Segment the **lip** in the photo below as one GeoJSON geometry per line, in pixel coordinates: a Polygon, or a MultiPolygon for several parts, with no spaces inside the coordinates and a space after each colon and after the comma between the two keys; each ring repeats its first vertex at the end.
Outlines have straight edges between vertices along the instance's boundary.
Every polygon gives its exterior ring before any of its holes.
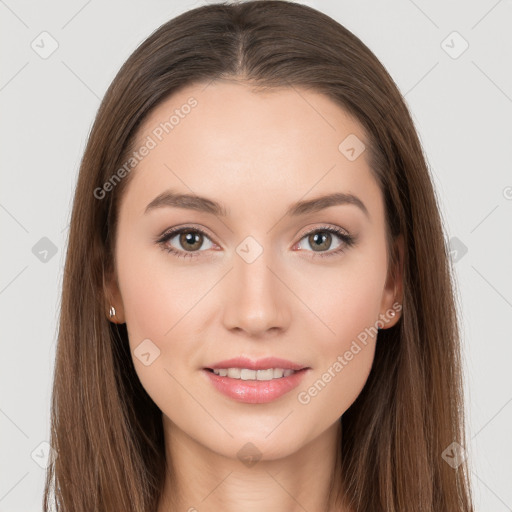
{"type": "MultiPolygon", "coordinates": [[[[267,381],[248,380],[234,379],[217,375],[208,369],[204,368],[202,372],[210,381],[215,388],[226,396],[239,402],[255,404],[262,403],[267,403],[277,399],[289,392],[298,386],[310,368],[306,368],[300,369],[288,377],[283,377],[267,381]]],[[[269,366],[274,367],[282,368],[282,366],[269,366]]],[[[238,367],[236,366],[227,366],[230,367],[238,367]]],[[[242,367],[247,368],[247,366],[242,367]]]]}
{"type": "Polygon", "coordinates": [[[259,370],[273,368],[290,369],[298,371],[304,369],[308,369],[308,367],[284,359],[273,357],[268,357],[253,361],[245,357],[241,356],[232,359],[220,361],[212,364],[204,369],[217,369],[238,368],[242,368],[254,370],[259,370]]]}

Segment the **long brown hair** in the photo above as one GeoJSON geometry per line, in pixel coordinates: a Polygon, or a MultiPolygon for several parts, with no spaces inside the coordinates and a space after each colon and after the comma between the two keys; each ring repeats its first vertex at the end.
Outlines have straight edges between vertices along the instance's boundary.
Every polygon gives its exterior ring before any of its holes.
{"type": "Polygon", "coordinates": [[[93,511],[155,512],[171,462],[165,459],[162,413],[143,388],[137,376],[130,353],[126,325],[111,324],[106,315],[105,281],[114,267],[114,245],[119,201],[132,173],[128,174],[105,193],[98,193],[132,153],[137,129],[148,113],[181,87],[220,78],[237,79],[259,88],[296,87],[323,93],[359,120],[368,134],[371,168],[385,199],[389,260],[392,266],[400,260],[393,242],[399,234],[404,238],[402,318],[394,327],[380,331],[372,369],[362,393],[342,417],[343,433],[337,451],[339,466],[332,484],[333,504],[342,494],[356,512],[449,512],[473,510],[466,462],[454,467],[446,462],[442,452],[454,442],[465,446],[461,353],[455,301],[455,284],[438,204],[425,158],[408,109],[395,83],[373,53],[352,33],[330,17],[310,7],[286,1],[265,1],[205,5],[181,14],[154,31],[126,61],[108,89],[98,111],[80,167],[72,212],[64,274],[51,410],[51,445],[58,455],[48,467],[43,505],[47,511],[51,501],[58,511],[93,511]]]}

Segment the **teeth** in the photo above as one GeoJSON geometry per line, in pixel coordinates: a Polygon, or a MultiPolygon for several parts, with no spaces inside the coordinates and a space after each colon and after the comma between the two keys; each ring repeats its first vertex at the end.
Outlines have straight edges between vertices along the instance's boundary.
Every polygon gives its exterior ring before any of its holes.
{"type": "Polygon", "coordinates": [[[294,373],[294,370],[288,369],[273,368],[261,370],[257,370],[234,368],[230,368],[228,369],[213,369],[213,372],[217,375],[234,379],[266,381],[278,378],[286,377],[294,373]]]}

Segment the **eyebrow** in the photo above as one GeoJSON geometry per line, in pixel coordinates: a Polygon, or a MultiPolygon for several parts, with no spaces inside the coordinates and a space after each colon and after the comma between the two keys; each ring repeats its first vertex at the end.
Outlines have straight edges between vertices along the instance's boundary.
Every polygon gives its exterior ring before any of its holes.
{"type": "MultiPolygon", "coordinates": [[[[163,207],[169,207],[189,209],[208,213],[221,217],[225,217],[229,216],[229,211],[221,204],[211,199],[191,194],[182,194],[171,190],[167,190],[156,197],[147,205],[144,214],[146,214],[152,210],[163,207]]],[[[294,217],[316,212],[332,206],[341,205],[354,205],[363,211],[368,218],[370,214],[364,203],[355,195],[348,193],[333,193],[312,199],[299,201],[291,205],[286,212],[286,214],[294,217]]]]}

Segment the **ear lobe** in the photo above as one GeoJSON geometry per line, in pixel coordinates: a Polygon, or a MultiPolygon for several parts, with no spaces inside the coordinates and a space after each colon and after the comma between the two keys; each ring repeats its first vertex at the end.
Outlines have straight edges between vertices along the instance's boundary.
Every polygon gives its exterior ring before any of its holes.
{"type": "Polygon", "coordinates": [[[386,319],[383,328],[389,328],[395,325],[398,321],[401,315],[403,299],[403,278],[404,256],[404,239],[401,233],[395,239],[394,243],[395,245],[394,249],[397,259],[394,266],[389,269],[388,276],[382,302],[381,317],[386,319]]]}
{"type": "Polygon", "coordinates": [[[114,323],[124,323],[124,309],[118,283],[117,276],[115,272],[107,274],[108,275],[103,274],[103,290],[105,306],[104,307],[106,314],[108,320],[114,323]],[[112,306],[114,309],[110,310],[112,306]],[[112,315],[111,315],[114,311],[116,312],[112,315]]]}

